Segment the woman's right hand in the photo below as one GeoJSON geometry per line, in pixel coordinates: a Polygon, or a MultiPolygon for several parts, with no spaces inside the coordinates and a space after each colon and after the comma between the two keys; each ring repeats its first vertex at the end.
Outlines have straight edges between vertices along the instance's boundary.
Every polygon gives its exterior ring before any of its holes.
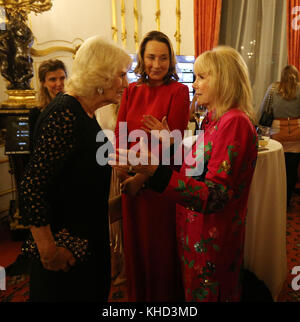
{"type": "Polygon", "coordinates": [[[66,248],[62,247],[57,247],[56,245],[55,249],[52,249],[47,252],[47,251],[40,254],[41,261],[45,269],[55,271],[59,271],[61,270],[65,272],[69,271],[71,267],[75,265],[76,261],[72,253],[66,248]]]}

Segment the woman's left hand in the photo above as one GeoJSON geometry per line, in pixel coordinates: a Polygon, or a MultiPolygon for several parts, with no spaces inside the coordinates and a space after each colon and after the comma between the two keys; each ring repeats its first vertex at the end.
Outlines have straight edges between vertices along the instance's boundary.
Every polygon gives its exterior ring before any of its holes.
{"type": "Polygon", "coordinates": [[[160,123],[158,119],[151,115],[144,115],[142,121],[143,125],[144,125],[141,129],[152,135],[154,135],[163,145],[166,148],[173,144],[174,143],[174,139],[171,134],[167,121],[167,117],[165,115],[160,123]]]}
{"type": "Polygon", "coordinates": [[[151,115],[143,115],[143,117],[142,122],[145,127],[142,127],[142,129],[149,133],[153,130],[159,130],[157,131],[166,130],[169,132],[170,132],[169,126],[168,125],[166,116],[164,116],[161,122],[158,119],[151,115]]]}

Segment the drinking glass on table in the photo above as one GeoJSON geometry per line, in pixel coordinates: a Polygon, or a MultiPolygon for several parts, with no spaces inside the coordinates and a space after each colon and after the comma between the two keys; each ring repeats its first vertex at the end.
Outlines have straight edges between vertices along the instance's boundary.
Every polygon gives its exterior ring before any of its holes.
{"type": "Polygon", "coordinates": [[[201,128],[201,124],[207,112],[207,110],[205,106],[203,105],[198,105],[196,101],[195,105],[194,114],[194,118],[196,119],[198,126],[199,130],[201,128]]]}
{"type": "Polygon", "coordinates": [[[271,133],[270,132],[271,128],[269,127],[259,125],[257,128],[257,131],[259,143],[259,147],[264,147],[268,145],[270,138],[271,133]]]}

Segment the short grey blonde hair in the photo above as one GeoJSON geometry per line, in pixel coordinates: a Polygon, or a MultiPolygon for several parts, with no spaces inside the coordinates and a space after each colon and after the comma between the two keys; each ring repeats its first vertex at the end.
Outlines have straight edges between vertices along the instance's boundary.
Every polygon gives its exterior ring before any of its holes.
{"type": "Polygon", "coordinates": [[[99,36],[94,36],[87,39],[80,47],[77,52],[73,63],[72,74],[65,86],[66,90],[75,94],[75,95],[87,97],[92,97],[98,88],[106,89],[111,88],[113,79],[121,68],[129,68],[132,61],[131,57],[121,48],[115,44],[99,36]]]}
{"type": "Polygon", "coordinates": [[[241,55],[234,49],[228,46],[219,46],[203,53],[195,60],[194,69],[196,75],[204,72],[211,76],[212,82],[211,87],[215,89],[215,97],[214,106],[216,106],[215,114],[215,118],[218,119],[226,112],[230,109],[236,107],[245,113],[254,124],[256,122],[254,109],[252,103],[252,92],[248,69],[246,64],[241,55]]]}

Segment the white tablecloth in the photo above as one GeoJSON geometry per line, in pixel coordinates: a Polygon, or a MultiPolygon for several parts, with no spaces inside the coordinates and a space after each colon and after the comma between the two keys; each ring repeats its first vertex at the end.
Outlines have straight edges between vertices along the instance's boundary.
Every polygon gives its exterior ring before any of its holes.
{"type": "Polygon", "coordinates": [[[254,273],[261,280],[266,284],[272,294],[274,300],[276,300],[286,279],[287,275],[286,240],[286,178],[284,154],[282,146],[278,141],[270,140],[267,147],[268,150],[259,152],[256,167],[251,185],[248,203],[248,211],[246,225],[245,248],[244,255],[245,267],[254,273]]]}

